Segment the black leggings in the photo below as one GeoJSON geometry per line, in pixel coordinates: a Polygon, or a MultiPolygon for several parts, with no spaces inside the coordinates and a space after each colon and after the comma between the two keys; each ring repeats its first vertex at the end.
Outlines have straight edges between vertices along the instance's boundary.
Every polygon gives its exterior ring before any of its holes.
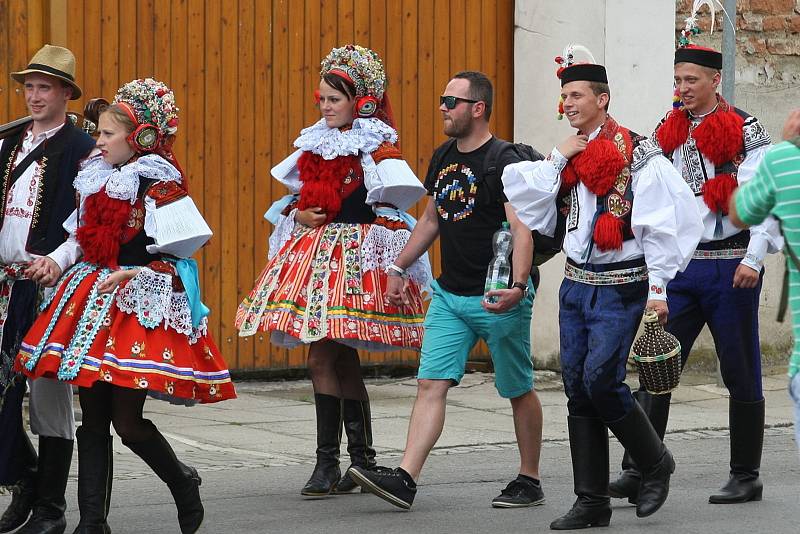
{"type": "Polygon", "coordinates": [[[134,389],[116,386],[99,380],[91,388],[79,387],[79,395],[82,412],[82,425],[88,431],[102,435],[108,435],[111,422],[117,434],[123,441],[132,443],[144,441],[152,436],[153,428],[151,424],[143,419],[142,415],[147,393],[146,390],[134,389]]]}
{"type": "Polygon", "coordinates": [[[311,344],[308,357],[308,365],[315,394],[326,394],[340,398],[356,400],[369,400],[363,380],[358,352],[352,348],[330,340],[321,340],[311,344]]]}

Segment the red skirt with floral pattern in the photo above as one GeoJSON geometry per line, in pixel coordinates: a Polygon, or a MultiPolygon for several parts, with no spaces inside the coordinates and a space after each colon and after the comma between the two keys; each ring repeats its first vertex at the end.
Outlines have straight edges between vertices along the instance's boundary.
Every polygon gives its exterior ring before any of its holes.
{"type": "Polygon", "coordinates": [[[237,397],[227,367],[217,347],[205,330],[205,321],[190,336],[162,324],[149,328],[142,325],[136,313],[127,313],[117,307],[115,294],[99,295],[95,286],[111,271],[88,263],[79,263],[62,277],[52,299],[23,340],[14,368],[32,378],[43,377],[56,378],[83,387],[91,387],[94,382],[101,380],[122,387],[147,390],[157,398],[209,403],[237,397]]]}
{"type": "Polygon", "coordinates": [[[361,256],[361,245],[370,228],[370,224],[330,223],[313,229],[298,227],[276,256],[269,262],[258,278],[254,288],[241,304],[237,313],[236,324],[241,336],[253,335],[258,331],[272,332],[271,341],[277,345],[289,347],[324,339],[331,339],[355,348],[376,351],[419,349],[422,341],[424,314],[419,285],[410,283],[410,306],[394,306],[386,300],[387,274],[379,268],[364,269],[361,256]]]}

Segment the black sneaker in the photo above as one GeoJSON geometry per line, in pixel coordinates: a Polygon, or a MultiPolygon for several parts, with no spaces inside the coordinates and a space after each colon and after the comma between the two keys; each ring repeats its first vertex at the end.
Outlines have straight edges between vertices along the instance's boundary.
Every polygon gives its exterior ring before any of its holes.
{"type": "Polygon", "coordinates": [[[396,506],[407,510],[411,508],[416,492],[416,485],[409,475],[399,468],[391,469],[384,468],[370,469],[358,466],[351,466],[347,472],[356,484],[388,502],[396,506]]]}
{"type": "Polygon", "coordinates": [[[532,506],[544,504],[545,498],[541,486],[519,477],[510,482],[500,495],[493,499],[492,506],[496,508],[511,508],[532,506]]]}

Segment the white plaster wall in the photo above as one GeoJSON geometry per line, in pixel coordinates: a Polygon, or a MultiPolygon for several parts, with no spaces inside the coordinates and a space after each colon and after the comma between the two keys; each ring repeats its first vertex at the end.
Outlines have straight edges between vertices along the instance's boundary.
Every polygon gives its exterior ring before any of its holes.
{"type": "MultiPolygon", "coordinates": [[[[637,132],[648,135],[661,117],[671,107],[674,45],[674,2],[661,0],[517,0],[515,18],[515,141],[529,143],[544,153],[573,131],[566,120],[557,121],[557,106],[560,90],[554,59],[570,41],[589,47],[597,61],[606,65],[612,94],[610,112],[620,123],[637,132]]],[[[563,276],[563,255],[551,260],[541,269],[542,281],[536,299],[532,329],[533,350],[537,367],[557,365],[558,351],[557,292],[563,276]]]]}

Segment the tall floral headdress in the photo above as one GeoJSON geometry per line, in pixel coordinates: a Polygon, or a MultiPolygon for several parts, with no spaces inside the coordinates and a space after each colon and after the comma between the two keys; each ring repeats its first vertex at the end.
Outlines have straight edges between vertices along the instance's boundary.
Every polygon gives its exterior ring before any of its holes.
{"type": "Polygon", "coordinates": [[[174,94],[170,88],[162,82],[148,78],[131,81],[120,87],[115,96],[114,103],[119,105],[129,113],[136,124],[138,129],[142,130],[139,141],[141,146],[152,149],[163,143],[166,137],[177,133],[179,108],[176,106],[174,94]],[[144,124],[155,128],[143,128],[144,124]]]}
{"type": "Polygon", "coordinates": [[[182,186],[188,191],[187,179],[172,150],[172,145],[179,121],[178,116],[179,109],[176,104],[173,91],[163,82],[150,78],[132,80],[119,88],[112,103],[124,110],[137,127],[128,137],[128,141],[138,153],[155,153],[169,161],[183,176],[182,186]]]}
{"type": "Polygon", "coordinates": [[[364,118],[373,116],[385,102],[386,76],[383,64],[377,53],[359,45],[350,44],[343,47],[335,48],[322,60],[320,75],[335,74],[351,82],[356,90],[356,112],[358,116],[364,118]]]}

